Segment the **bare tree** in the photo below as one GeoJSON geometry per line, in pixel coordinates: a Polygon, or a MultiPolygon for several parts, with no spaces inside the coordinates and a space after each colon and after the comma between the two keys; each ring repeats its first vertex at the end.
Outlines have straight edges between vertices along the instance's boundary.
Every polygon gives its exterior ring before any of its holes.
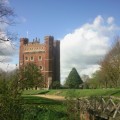
{"type": "Polygon", "coordinates": [[[12,9],[6,4],[4,0],[0,0],[0,23],[1,27],[0,28],[0,41],[9,41],[11,37],[9,38],[10,37],[6,37],[5,28],[3,28],[9,25],[12,25],[14,23],[13,18],[15,15],[12,9]]]}
{"type": "Polygon", "coordinates": [[[5,53],[2,51],[6,51],[5,46],[9,47],[8,46],[13,48],[14,47],[13,42],[13,40],[17,39],[16,38],[16,36],[15,35],[10,33],[11,32],[8,32],[6,28],[9,26],[14,24],[14,20],[12,19],[16,16],[15,15],[13,11],[9,6],[10,5],[6,4],[5,0],[0,0],[0,56],[1,54],[0,58],[0,62],[3,62],[5,58],[6,57],[2,54],[5,53]]]}
{"type": "Polygon", "coordinates": [[[106,55],[101,63],[101,70],[104,80],[104,81],[106,85],[106,87],[118,87],[120,84],[120,37],[117,37],[115,40],[115,42],[112,46],[110,50],[106,55]]]}

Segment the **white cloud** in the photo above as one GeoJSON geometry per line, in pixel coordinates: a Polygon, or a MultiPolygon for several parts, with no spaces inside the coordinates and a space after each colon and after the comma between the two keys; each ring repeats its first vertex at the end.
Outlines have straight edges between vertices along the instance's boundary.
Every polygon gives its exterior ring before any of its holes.
{"type": "Polygon", "coordinates": [[[0,69],[4,70],[6,72],[14,70],[15,69],[19,67],[15,65],[17,64],[7,63],[0,63],[0,69]]]}
{"type": "Polygon", "coordinates": [[[4,44],[6,43],[2,44],[0,43],[1,48],[0,49],[0,69],[3,69],[5,71],[11,71],[16,68],[16,64],[13,64],[14,59],[19,57],[16,55],[18,54],[18,50],[14,48],[10,45],[10,42],[8,43],[4,44]]]}
{"type": "MultiPolygon", "coordinates": [[[[13,44],[13,42],[9,41],[2,41],[5,40],[9,39],[8,38],[5,32],[0,31],[0,39],[4,39],[3,40],[0,40],[0,68],[3,68],[1,69],[6,70],[6,65],[10,62],[12,62],[14,58],[12,57],[15,57],[16,54],[18,54],[18,51],[13,44]]],[[[9,65],[9,69],[11,69],[12,71],[13,67],[12,66],[14,66],[13,64],[11,67],[10,63],[9,65]]]]}
{"type": "Polygon", "coordinates": [[[14,46],[13,43],[14,42],[9,41],[11,40],[7,41],[8,40],[10,36],[6,36],[8,35],[3,31],[1,29],[0,34],[0,55],[6,56],[10,56],[14,54],[15,54],[16,51],[14,46]]]}
{"type": "Polygon", "coordinates": [[[113,17],[109,17],[107,20],[107,23],[110,24],[114,23],[114,18],[113,17]]]}
{"type": "Polygon", "coordinates": [[[0,42],[0,47],[1,45],[0,50],[0,55],[5,56],[11,56],[15,54],[16,53],[16,49],[10,44],[13,44],[9,41],[7,42],[0,42]]]}
{"type": "Polygon", "coordinates": [[[104,18],[103,20],[102,15],[101,17],[100,15],[96,17],[93,23],[95,27],[96,26],[97,27],[101,25],[104,21],[104,18]]]}
{"type": "Polygon", "coordinates": [[[91,75],[95,70],[99,69],[99,65],[98,65],[100,61],[105,54],[109,47],[110,40],[113,38],[114,34],[119,27],[116,26],[114,22],[114,18],[113,17],[109,17],[107,20],[103,19],[103,17],[99,15],[99,16],[96,17],[92,23],[87,23],[82,26],[79,28],[74,30],[74,32],[70,33],[69,33],[66,35],[64,37],[61,41],[61,75],[62,83],[68,75],[72,67],[77,67],[76,68],[80,74],[86,74],[91,75]]]}

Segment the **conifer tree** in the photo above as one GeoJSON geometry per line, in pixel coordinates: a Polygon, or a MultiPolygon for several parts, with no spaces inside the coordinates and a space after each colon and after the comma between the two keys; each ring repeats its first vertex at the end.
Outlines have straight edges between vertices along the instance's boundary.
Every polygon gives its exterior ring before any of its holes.
{"type": "Polygon", "coordinates": [[[79,85],[83,83],[82,79],[81,78],[76,69],[77,68],[72,68],[72,69],[68,76],[66,80],[65,86],[69,88],[79,88],[79,85]]]}

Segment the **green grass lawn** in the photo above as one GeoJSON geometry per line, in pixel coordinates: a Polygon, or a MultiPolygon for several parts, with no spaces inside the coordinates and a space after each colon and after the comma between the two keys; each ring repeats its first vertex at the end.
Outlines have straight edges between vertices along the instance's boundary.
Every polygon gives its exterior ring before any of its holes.
{"type": "Polygon", "coordinates": [[[113,89],[65,89],[51,90],[25,90],[23,93],[23,95],[28,95],[43,94],[55,95],[64,96],[68,96],[70,94],[74,94],[74,96],[78,97],[82,97],[97,96],[113,96],[120,97],[120,89],[115,89],[111,88],[113,89]]]}

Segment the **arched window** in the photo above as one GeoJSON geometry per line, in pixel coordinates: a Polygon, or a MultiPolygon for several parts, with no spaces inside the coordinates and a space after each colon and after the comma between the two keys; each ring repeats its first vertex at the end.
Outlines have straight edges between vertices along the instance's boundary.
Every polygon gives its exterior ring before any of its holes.
{"type": "Polygon", "coordinates": [[[38,56],[38,60],[41,61],[42,59],[42,57],[40,56],[38,56]]]}

